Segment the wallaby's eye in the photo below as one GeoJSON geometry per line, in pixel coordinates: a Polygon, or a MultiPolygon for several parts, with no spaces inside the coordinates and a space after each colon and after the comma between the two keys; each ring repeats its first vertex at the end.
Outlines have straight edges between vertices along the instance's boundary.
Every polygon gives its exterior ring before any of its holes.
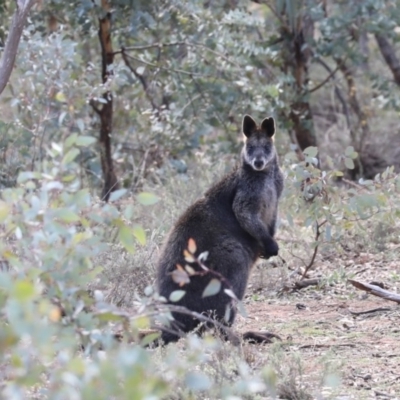
{"type": "Polygon", "coordinates": [[[267,142],[264,147],[264,149],[266,152],[270,152],[271,148],[271,143],[267,142]]]}
{"type": "Polygon", "coordinates": [[[251,145],[247,145],[246,148],[247,154],[250,156],[254,153],[255,147],[251,145]]]}

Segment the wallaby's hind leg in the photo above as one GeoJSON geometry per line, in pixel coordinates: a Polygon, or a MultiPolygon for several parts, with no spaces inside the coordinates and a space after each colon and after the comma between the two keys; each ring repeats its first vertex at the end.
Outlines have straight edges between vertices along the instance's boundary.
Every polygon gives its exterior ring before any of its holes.
{"type": "MultiPolygon", "coordinates": [[[[177,312],[173,312],[172,314],[174,318],[172,322],[170,327],[164,327],[162,331],[161,338],[165,345],[166,344],[178,341],[182,337],[183,337],[188,333],[195,330],[201,322],[197,319],[189,315],[177,312]]],[[[198,333],[201,333],[205,328],[201,328],[198,333]]]]}

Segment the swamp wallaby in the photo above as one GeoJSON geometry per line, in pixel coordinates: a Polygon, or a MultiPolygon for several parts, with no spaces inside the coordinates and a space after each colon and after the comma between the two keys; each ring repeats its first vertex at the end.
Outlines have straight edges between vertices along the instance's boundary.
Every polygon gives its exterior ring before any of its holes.
{"type": "MultiPolygon", "coordinates": [[[[209,316],[223,324],[229,326],[234,322],[235,314],[232,298],[224,292],[224,282],[218,294],[202,298],[203,291],[215,275],[204,273],[190,276],[190,282],[181,287],[172,278],[172,273],[179,265],[184,266],[188,264],[183,255],[190,238],[194,239],[197,249],[196,256],[207,250],[208,256],[204,264],[211,270],[224,277],[230,288],[239,300],[243,299],[251,269],[259,257],[269,258],[278,254],[278,245],[274,238],[277,217],[278,201],[283,189],[283,175],[280,169],[273,139],[275,128],[273,117],[265,118],[259,127],[250,116],[246,115],[243,120],[243,131],[245,138],[240,165],[212,187],[182,215],[169,234],[161,252],[158,263],[158,289],[160,294],[168,300],[172,292],[183,289],[185,293],[179,301],[170,304],[183,306],[192,311],[209,316]]],[[[163,331],[161,339],[166,343],[178,340],[182,333],[186,333],[194,329],[201,322],[189,315],[173,312],[175,334],[169,330],[163,331]]]]}

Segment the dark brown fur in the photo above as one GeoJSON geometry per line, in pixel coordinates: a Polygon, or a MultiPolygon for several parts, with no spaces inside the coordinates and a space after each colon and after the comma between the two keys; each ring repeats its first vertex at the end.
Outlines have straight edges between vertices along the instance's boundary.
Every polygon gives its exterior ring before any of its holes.
{"type": "MultiPolygon", "coordinates": [[[[251,117],[245,116],[243,122],[243,131],[246,137],[239,166],[207,191],[204,196],[187,209],[172,229],[161,252],[158,264],[158,289],[160,294],[168,300],[171,293],[177,290],[186,290],[185,295],[177,302],[172,304],[183,306],[194,312],[206,314],[229,326],[234,322],[235,310],[232,306],[232,299],[222,290],[228,287],[224,284],[220,292],[212,296],[202,297],[203,291],[214,276],[207,273],[201,276],[192,276],[189,283],[182,287],[173,281],[171,274],[176,268],[177,264],[187,265],[182,252],[187,248],[189,239],[193,238],[197,246],[196,256],[205,251],[209,252],[205,265],[223,276],[239,300],[243,299],[251,269],[259,257],[267,258],[278,254],[278,245],[274,239],[278,202],[283,189],[283,176],[280,170],[272,137],[275,131],[273,118],[266,118],[259,128],[251,117]],[[228,320],[223,319],[228,314],[228,320]],[[226,313],[228,307],[231,311],[226,313]]],[[[182,333],[191,332],[200,322],[188,315],[173,313],[174,319],[173,327],[182,333]]],[[[165,331],[161,336],[165,343],[177,340],[180,335],[165,331]]]]}

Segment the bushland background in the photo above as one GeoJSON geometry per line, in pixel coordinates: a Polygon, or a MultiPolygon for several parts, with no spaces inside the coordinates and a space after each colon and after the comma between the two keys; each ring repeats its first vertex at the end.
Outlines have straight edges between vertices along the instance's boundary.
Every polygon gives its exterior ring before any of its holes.
{"type": "Polygon", "coordinates": [[[394,293],[399,290],[400,92],[400,3],[396,1],[363,0],[157,1],[1,1],[0,6],[0,219],[1,225],[0,318],[0,387],[2,399],[109,399],[206,398],[241,399],[343,399],[396,398],[400,392],[399,311],[394,305],[355,289],[348,279],[377,283],[394,293]],[[240,124],[245,113],[260,121],[271,114],[277,120],[276,144],[287,182],[280,209],[280,257],[262,262],[255,268],[244,304],[247,314],[238,318],[235,330],[267,330],[280,335],[284,341],[264,346],[245,344],[236,348],[211,336],[191,336],[165,348],[143,349],[155,335],[142,339],[141,332],[169,315],[154,290],[155,263],[161,242],[180,213],[236,163],[241,145],[240,124]]]}

